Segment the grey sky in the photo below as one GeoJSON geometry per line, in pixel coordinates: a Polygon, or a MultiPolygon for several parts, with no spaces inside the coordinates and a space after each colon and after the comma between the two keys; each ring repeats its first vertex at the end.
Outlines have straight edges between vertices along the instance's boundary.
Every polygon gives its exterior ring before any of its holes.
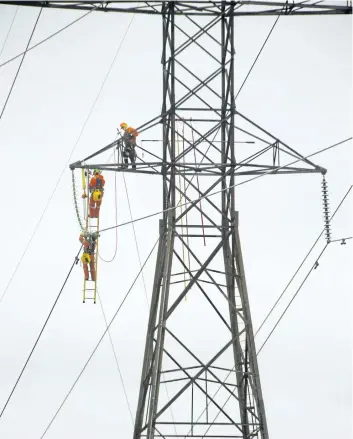
{"type": "MultiPolygon", "coordinates": [[[[0,293],[4,290],[74,145],[131,18],[127,15],[94,13],[27,55],[0,126],[3,181],[10,182],[11,193],[4,194],[0,219],[2,238],[0,293]]],[[[349,438],[351,429],[351,372],[352,244],[352,240],[345,245],[332,244],[259,357],[260,372],[271,439],[349,438]]],[[[350,17],[282,17],[237,101],[237,109],[305,155],[351,136],[352,106],[352,25],[350,17]]],[[[322,228],[321,178],[317,175],[286,177],[266,177],[239,187],[236,192],[243,252],[254,327],[258,327],[322,228]]],[[[68,167],[52,202],[20,268],[0,307],[0,408],[4,404],[63,281],[78,249],[78,228],[73,205],[70,171],[68,167]]],[[[31,361],[0,423],[0,437],[6,439],[39,438],[104,330],[101,306],[81,303],[82,268],[76,267],[31,361]]],[[[121,120],[137,127],[160,112],[161,90],[161,25],[158,18],[135,17],[118,57],[71,160],[78,160],[112,141],[121,120]]],[[[108,338],[103,343],[45,438],[51,439],[132,437],[132,425],[108,338]]],[[[135,415],[148,309],[143,284],[140,279],[111,329],[132,410],[135,415]]],[[[113,263],[99,265],[99,288],[108,319],[112,316],[139,269],[132,227],[118,228],[118,253],[113,263]]],[[[240,86],[275,18],[236,19],[236,82],[240,86]]],[[[352,182],[352,146],[350,142],[316,157],[314,161],[327,169],[331,205],[334,209],[352,182]]],[[[134,218],[161,210],[161,186],[158,177],[126,175],[134,218]]],[[[39,9],[19,8],[12,31],[0,59],[0,63],[24,50],[39,9]]],[[[44,9],[33,39],[34,44],[82,14],[44,9]]],[[[147,256],[158,235],[158,216],[135,224],[142,260],[147,256]]],[[[333,238],[353,236],[351,195],[332,223],[333,238]]],[[[115,224],[114,175],[106,175],[107,189],[102,209],[102,228],[115,224]]],[[[18,60],[0,69],[0,104],[4,102],[18,65],[18,60]]],[[[117,178],[118,223],[129,220],[129,212],[121,174],[117,178]]],[[[16,8],[0,5],[0,45],[4,40],[16,8]]],[[[101,239],[102,257],[109,258],[114,251],[115,232],[107,232],[101,239]]],[[[270,321],[272,325],[315,259],[314,254],[270,321]]],[[[185,303],[179,324],[186,334],[194,308],[191,301],[185,303]]],[[[155,259],[154,253],[145,271],[147,292],[150,297],[155,259]]],[[[140,140],[162,136],[157,128],[141,136],[140,140]]],[[[259,334],[258,347],[271,327],[269,323],[259,334]]],[[[315,254],[324,246],[323,239],[315,254]]]]}

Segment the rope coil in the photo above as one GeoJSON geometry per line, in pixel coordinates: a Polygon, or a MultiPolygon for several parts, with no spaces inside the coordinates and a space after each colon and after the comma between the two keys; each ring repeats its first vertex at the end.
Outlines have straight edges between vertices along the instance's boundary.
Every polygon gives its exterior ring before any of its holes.
{"type": "Polygon", "coordinates": [[[329,206],[328,189],[327,182],[325,178],[325,176],[323,176],[322,183],[322,192],[323,206],[324,224],[326,240],[326,241],[328,245],[331,241],[331,232],[330,223],[329,206]]]}

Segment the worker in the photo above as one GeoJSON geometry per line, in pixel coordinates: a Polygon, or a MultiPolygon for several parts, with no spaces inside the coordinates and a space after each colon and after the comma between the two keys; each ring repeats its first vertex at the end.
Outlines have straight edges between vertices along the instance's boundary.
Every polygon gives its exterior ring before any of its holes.
{"type": "Polygon", "coordinates": [[[99,216],[100,208],[104,192],[105,178],[101,175],[101,171],[98,169],[94,169],[93,176],[89,183],[89,189],[91,193],[89,204],[89,216],[92,218],[98,218],[99,216]]]}
{"type": "Polygon", "coordinates": [[[83,264],[83,268],[85,280],[88,281],[89,279],[89,271],[91,274],[91,280],[96,281],[95,257],[95,250],[97,238],[97,233],[82,232],[80,235],[79,240],[83,245],[84,251],[81,257],[81,260],[83,264]],[[89,265],[90,271],[88,268],[89,265]]]}
{"type": "Polygon", "coordinates": [[[122,137],[123,141],[123,153],[124,161],[126,168],[128,165],[128,158],[131,161],[133,169],[136,169],[136,153],[135,149],[136,145],[136,137],[138,136],[138,132],[134,128],[130,127],[125,123],[121,123],[120,126],[123,133],[122,137]]]}

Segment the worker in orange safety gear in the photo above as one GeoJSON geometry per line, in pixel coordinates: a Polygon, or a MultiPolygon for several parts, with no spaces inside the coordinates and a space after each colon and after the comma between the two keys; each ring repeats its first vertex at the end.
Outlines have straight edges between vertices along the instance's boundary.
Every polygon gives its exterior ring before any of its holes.
{"type": "Polygon", "coordinates": [[[95,250],[97,237],[96,233],[83,232],[80,234],[79,241],[83,244],[84,252],[81,257],[81,260],[83,264],[83,268],[85,280],[88,281],[89,279],[89,272],[90,272],[92,281],[96,281],[95,257],[95,250]],[[88,268],[89,265],[90,270],[88,268]]]}
{"type": "Polygon", "coordinates": [[[89,183],[89,188],[91,195],[89,202],[89,216],[92,218],[98,218],[104,192],[105,178],[101,175],[101,171],[99,169],[95,169],[92,177],[89,183]]]}
{"type": "Polygon", "coordinates": [[[136,158],[136,153],[135,149],[136,145],[136,137],[138,136],[138,132],[134,128],[130,127],[125,123],[121,123],[120,126],[123,132],[122,138],[124,145],[123,153],[124,161],[126,168],[128,165],[128,158],[131,161],[133,169],[136,169],[136,164],[135,166],[136,158]]]}

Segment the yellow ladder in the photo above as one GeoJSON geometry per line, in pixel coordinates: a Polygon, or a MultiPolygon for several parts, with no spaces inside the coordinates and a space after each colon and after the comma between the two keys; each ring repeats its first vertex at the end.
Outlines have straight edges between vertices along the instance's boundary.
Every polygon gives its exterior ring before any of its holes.
{"type": "MultiPolygon", "coordinates": [[[[98,260],[98,254],[99,232],[99,218],[89,218],[89,201],[90,195],[88,191],[86,206],[86,231],[89,233],[96,233],[97,238],[96,239],[95,250],[93,255],[95,272],[96,276],[94,282],[91,278],[90,265],[88,264],[89,275],[90,279],[87,281],[84,277],[83,292],[83,304],[88,300],[93,300],[94,304],[96,303],[97,291],[98,260]]],[[[86,188],[84,173],[83,169],[82,179],[83,185],[84,192],[86,188]]],[[[87,188],[88,186],[89,176],[87,172],[87,188]]]]}
{"type": "Polygon", "coordinates": [[[96,303],[97,290],[98,260],[98,249],[99,237],[98,239],[99,233],[99,218],[89,218],[87,231],[90,233],[97,233],[97,237],[96,242],[94,255],[92,256],[94,259],[94,264],[95,272],[96,276],[94,282],[91,278],[90,266],[88,263],[88,268],[90,277],[89,280],[84,279],[83,292],[83,304],[87,300],[92,300],[96,303]]]}

